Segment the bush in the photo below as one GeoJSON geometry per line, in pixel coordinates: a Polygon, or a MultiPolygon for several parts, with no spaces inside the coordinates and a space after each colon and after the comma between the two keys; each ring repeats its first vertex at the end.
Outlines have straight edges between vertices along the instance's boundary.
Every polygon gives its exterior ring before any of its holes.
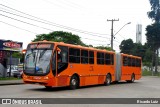
{"type": "MultiPolygon", "coordinates": [[[[145,70],[142,71],[142,76],[152,76],[152,72],[145,69],[145,70]]],[[[156,73],[158,74],[153,73],[153,76],[160,76],[160,72],[156,73]]]]}

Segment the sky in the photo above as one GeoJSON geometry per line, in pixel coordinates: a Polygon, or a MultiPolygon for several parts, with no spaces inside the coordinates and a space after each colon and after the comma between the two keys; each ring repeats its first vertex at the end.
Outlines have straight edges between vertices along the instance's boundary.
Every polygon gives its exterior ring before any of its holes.
{"type": "Polygon", "coordinates": [[[149,5],[149,0],[0,0],[0,39],[11,40],[21,42],[23,42],[23,48],[25,49],[30,42],[39,34],[49,33],[55,31],[64,31],[71,32],[81,37],[81,40],[86,44],[90,44],[94,46],[110,46],[111,32],[111,22],[106,20],[116,19],[120,20],[114,22],[114,30],[115,38],[113,44],[114,49],[119,53],[119,46],[122,40],[125,40],[131,38],[136,43],[136,24],[142,24],[142,45],[146,42],[145,30],[146,26],[151,24],[152,20],[148,18],[147,13],[151,8],[150,3],[149,5]],[[124,25],[129,22],[131,22],[131,24],[124,25]]]}

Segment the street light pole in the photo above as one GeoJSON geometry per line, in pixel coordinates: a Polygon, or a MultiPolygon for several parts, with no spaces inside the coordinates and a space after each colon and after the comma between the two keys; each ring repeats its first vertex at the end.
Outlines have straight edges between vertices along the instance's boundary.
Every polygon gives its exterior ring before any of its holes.
{"type": "Polygon", "coordinates": [[[113,51],[113,36],[114,38],[113,33],[113,22],[115,21],[119,21],[119,18],[118,20],[112,19],[113,20],[108,20],[106,21],[111,21],[112,22],[111,25],[111,48],[113,51]]]}
{"type": "Polygon", "coordinates": [[[121,31],[126,25],[131,24],[131,22],[129,22],[127,23],[119,29],[119,31],[118,31],[116,32],[114,36],[119,33],[120,30],[121,31]]]}
{"type": "Polygon", "coordinates": [[[112,25],[111,30],[111,48],[113,51],[113,39],[117,33],[118,34],[126,25],[131,24],[131,22],[129,22],[122,26],[119,30],[117,30],[119,31],[114,34],[113,33],[113,22],[115,21],[119,21],[119,19],[117,20],[113,19],[115,20],[111,19],[113,20],[106,20],[108,21],[112,21],[112,23],[111,27],[112,25]]]}

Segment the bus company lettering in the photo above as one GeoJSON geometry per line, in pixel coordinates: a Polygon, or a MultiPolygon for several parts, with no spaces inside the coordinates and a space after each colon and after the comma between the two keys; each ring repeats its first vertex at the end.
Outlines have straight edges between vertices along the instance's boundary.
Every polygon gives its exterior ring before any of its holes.
{"type": "Polygon", "coordinates": [[[33,49],[38,48],[36,49],[45,48],[50,48],[51,46],[51,44],[34,44],[30,45],[30,48],[33,49]]]}
{"type": "Polygon", "coordinates": [[[40,44],[36,47],[39,48],[50,48],[51,46],[51,44],[40,44]]]}

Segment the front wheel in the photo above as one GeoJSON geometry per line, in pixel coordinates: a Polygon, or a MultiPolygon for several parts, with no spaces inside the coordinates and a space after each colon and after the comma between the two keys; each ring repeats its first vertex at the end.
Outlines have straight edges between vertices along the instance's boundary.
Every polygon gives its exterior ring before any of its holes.
{"type": "Polygon", "coordinates": [[[107,86],[111,84],[111,75],[109,74],[107,74],[105,81],[105,85],[107,86]]]}
{"type": "Polygon", "coordinates": [[[79,82],[77,76],[75,76],[75,75],[71,77],[70,82],[70,89],[74,90],[74,89],[78,88],[79,84],[79,82]]]}

